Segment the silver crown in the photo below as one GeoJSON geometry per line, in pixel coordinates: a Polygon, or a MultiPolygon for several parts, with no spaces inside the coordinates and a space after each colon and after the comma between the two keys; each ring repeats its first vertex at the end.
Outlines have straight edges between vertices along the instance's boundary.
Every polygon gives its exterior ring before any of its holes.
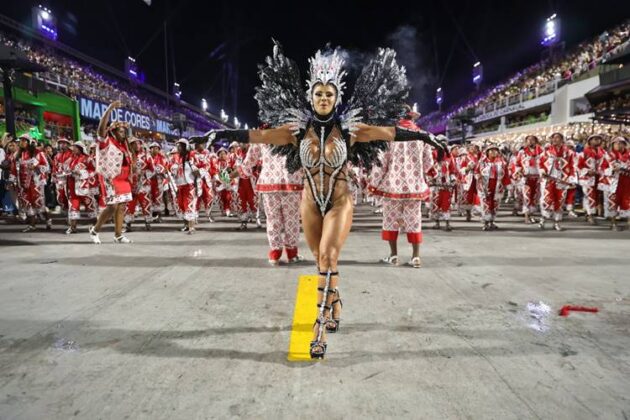
{"type": "Polygon", "coordinates": [[[343,93],[343,89],[346,83],[342,80],[347,73],[342,69],[345,62],[341,56],[337,48],[333,53],[323,53],[319,49],[314,56],[309,59],[310,66],[309,73],[309,80],[307,80],[307,94],[308,100],[312,105],[312,89],[317,83],[326,84],[333,84],[337,90],[337,97],[335,107],[340,103],[343,93]]]}

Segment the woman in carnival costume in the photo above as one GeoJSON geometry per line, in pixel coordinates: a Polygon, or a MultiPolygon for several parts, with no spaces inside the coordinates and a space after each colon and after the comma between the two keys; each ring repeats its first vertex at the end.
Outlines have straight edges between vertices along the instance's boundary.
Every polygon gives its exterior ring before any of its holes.
{"type": "Polygon", "coordinates": [[[413,131],[395,126],[403,114],[409,88],[404,68],[397,64],[394,51],[390,49],[379,49],[376,56],[364,67],[355,84],[354,92],[343,112],[340,107],[344,93],[344,61],[339,50],[324,52],[319,51],[309,60],[310,68],[306,96],[302,90],[299,70],[293,61],[285,57],[279,44],[275,43],[273,53],[259,69],[261,83],[255,96],[259,106],[259,119],[270,124],[273,128],[261,130],[228,130],[212,131],[206,134],[214,141],[225,139],[242,143],[260,143],[274,145],[274,153],[286,156],[287,168],[291,174],[303,168],[308,188],[304,189],[301,211],[302,224],[306,240],[317,262],[319,274],[318,293],[318,315],[314,324],[313,339],[310,345],[310,358],[323,358],[327,349],[326,333],[333,333],[339,330],[342,305],[338,288],[339,278],[337,263],[341,249],[351,228],[353,213],[352,195],[348,184],[347,163],[369,169],[378,162],[378,152],[387,149],[387,141],[403,141],[422,140],[442,149],[431,134],[423,131],[413,131]]]}
{"type": "Polygon", "coordinates": [[[119,121],[109,122],[111,113],[123,104],[119,101],[114,101],[105,111],[100,121],[98,129],[98,149],[96,153],[96,172],[102,176],[105,187],[105,200],[106,208],[99,214],[96,224],[89,229],[90,237],[95,244],[100,244],[101,240],[99,234],[103,225],[113,218],[114,224],[114,242],[124,244],[133,242],[123,235],[123,226],[126,207],[128,202],[132,200],[132,193],[130,180],[132,167],[136,159],[130,152],[128,143],[129,127],[127,123],[119,121]]]}

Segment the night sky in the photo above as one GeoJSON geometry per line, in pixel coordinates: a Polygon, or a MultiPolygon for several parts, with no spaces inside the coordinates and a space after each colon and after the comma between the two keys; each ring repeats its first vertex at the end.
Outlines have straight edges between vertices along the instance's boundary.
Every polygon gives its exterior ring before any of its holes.
{"type": "MultiPolygon", "coordinates": [[[[473,91],[471,65],[478,60],[484,65],[485,84],[490,85],[539,60],[542,49],[539,44],[544,19],[555,12],[562,18],[562,37],[568,48],[630,17],[630,1],[616,0],[583,1],[555,0],[517,2],[494,0],[460,1],[322,1],[264,2],[172,0],[154,0],[149,7],[141,0],[90,1],[50,0],[40,3],[52,10],[58,20],[60,41],[122,70],[126,56],[135,56],[150,85],[165,89],[163,20],[167,18],[170,85],[175,78],[181,85],[184,100],[198,105],[203,96],[208,100],[210,112],[218,113],[222,107],[232,116],[235,108],[240,121],[256,124],[257,105],[253,99],[254,88],[258,82],[256,65],[271,51],[271,36],[283,44],[286,55],[295,59],[305,75],[308,57],[328,43],[348,49],[351,70],[358,70],[366,56],[380,46],[393,46],[398,52],[401,63],[407,66],[409,78],[413,85],[411,102],[418,102],[423,113],[434,111],[434,94],[441,81],[447,107],[473,91]]],[[[0,2],[0,12],[24,23],[30,24],[30,1],[4,0],[0,2]]]]}

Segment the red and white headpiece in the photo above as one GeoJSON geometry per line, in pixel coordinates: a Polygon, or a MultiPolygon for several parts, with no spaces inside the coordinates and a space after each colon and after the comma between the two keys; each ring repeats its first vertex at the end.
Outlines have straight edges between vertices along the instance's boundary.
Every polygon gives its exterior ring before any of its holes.
{"type": "Polygon", "coordinates": [[[87,154],[88,150],[87,146],[81,141],[76,141],[74,144],[74,146],[76,146],[80,148],[83,154],[87,154]]]}

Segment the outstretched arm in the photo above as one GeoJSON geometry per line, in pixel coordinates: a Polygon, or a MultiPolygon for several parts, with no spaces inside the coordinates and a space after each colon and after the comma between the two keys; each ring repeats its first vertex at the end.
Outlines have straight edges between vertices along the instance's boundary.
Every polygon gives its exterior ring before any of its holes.
{"type": "Polygon", "coordinates": [[[275,129],[253,130],[248,130],[250,143],[278,145],[287,145],[295,142],[296,138],[293,134],[293,130],[287,125],[275,129]]]}
{"type": "Polygon", "coordinates": [[[100,138],[106,138],[106,131],[109,121],[110,115],[114,109],[122,106],[122,103],[117,100],[112,102],[106,110],[102,116],[100,120],[97,132],[100,138]]]}
{"type": "Polygon", "coordinates": [[[434,135],[428,132],[421,130],[410,130],[399,127],[393,127],[373,126],[361,123],[357,125],[357,129],[354,133],[354,141],[358,142],[383,141],[392,141],[396,142],[405,141],[422,141],[436,148],[440,157],[444,151],[444,145],[437,141],[434,135]]]}
{"type": "Polygon", "coordinates": [[[271,129],[255,130],[213,130],[200,137],[193,137],[190,139],[194,142],[209,138],[214,143],[222,139],[230,141],[235,141],[239,143],[266,144],[275,145],[287,145],[295,142],[296,138],[293,134],[293,128],[289,125],[285,125],[280,127],[271,129]]]}
{"type": "Polygon", "coordinates": [[[429,143],[435,147],[441,148],[435,138],[434,134],[421,130],[410,130],[399,127],[393,127],[375,126],[359,123],[357,125],[357,129],[354,133],[354,141],[363,142],[368,142],[377,140],[386,141],[407,141],[420,140],[429,143]]]}

